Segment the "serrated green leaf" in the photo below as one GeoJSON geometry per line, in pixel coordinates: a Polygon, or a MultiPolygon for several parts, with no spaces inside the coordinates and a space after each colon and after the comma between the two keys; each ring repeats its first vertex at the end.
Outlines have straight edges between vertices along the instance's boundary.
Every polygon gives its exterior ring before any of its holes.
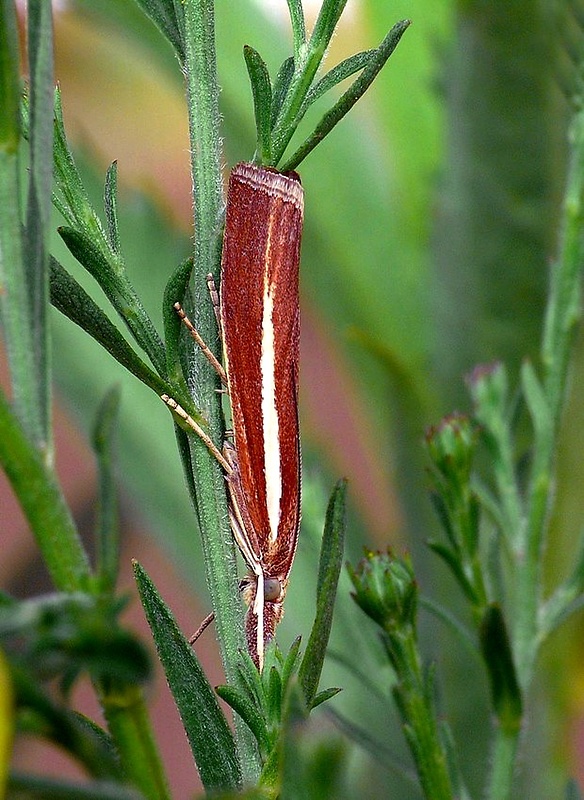
{"type": "Polygon", "coordinates": [[[201,779],[206,789],[234,789],[241,784],[241,770],[236,751],[235,741],[213,691],[192,648],[178,627],[174,618],[145,571],[138,563],[134,561],[134,572],[143,606],[169,685],[182,720],[201,779]]]}
{"type": "Polygon", "coordinates": [[[338,482],[334,489],[327,509],[319,565],[316,602],[317,610],[306,650],[299,670],[298,679],[304,693],[306,703],[310,707],[317,691],[331,628],[337,587],[343,558],[345,519],[345,501],[347,482],[343,479],[338,482]]]}
{"type": "Polygon", "coordinates": [[[257,148],[256,159],[261,164],[271,164],[272,91],[269,73],[265,63],[257,51],[248,45],[244,45],[244,55],[252,90],[256,129],[257,148]]]}

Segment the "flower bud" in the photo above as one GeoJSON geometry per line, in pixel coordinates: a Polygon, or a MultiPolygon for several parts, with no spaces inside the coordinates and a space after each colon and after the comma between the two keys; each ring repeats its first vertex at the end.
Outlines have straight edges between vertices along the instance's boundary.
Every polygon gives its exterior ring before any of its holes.
{"type": "Polygon", "coordinates": [[[418,590],[409,556],[402,559],[395,558],[390,551],[386,553],[367,551],[365,557],[359,562],[356,571],[348,564],[349,573],[356,591],[352,594],[353,598],[363,611],[385,630],[390,631],[404,625],[415,627],[418,590]]]}
{"type": "Polygon", "coordinates": [[[465,415],[455,413],[446,417],[436,426],[429,428],[426,432],[426,443],[430,457],[441,474],[448,480],[454,480],[458,484],[463,484],[468,482],[477,439],[477,430],[471,420],[465,415]]]}

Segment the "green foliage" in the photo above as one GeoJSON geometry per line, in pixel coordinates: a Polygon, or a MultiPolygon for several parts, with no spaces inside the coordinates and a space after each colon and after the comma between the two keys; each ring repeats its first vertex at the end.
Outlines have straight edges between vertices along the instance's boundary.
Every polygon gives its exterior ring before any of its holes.
{"type": "MultiPolygon", "coordinates": [[[[584,555],[582,549],[569,575],[544,590],[543,554],[548,549],[558,437],[572,343],[581,308],[583,119],[578,113],[571,132],[573,158],[539,357],[528,333],[541,324],[528,306],[543,307],[538,280],[553,248],[562,175],[560,104],[549,88],[559,62],[556,29],[566,33],[570,12],[502,2],[458,4],[458,35],[448,39],[445,7],[421,9],[398,85],[386,84],[357,144],[342,125],[303,178],[310,204],[305,241],[307,293],[318,303],[365,388],[381,453],[390,441],[385,378],[390,376],[399,419],[400,477],[413,557],[369,555],[351,574],[357,602],[382,628],[383,650],[347,609],[341,568],[345,523],[345,483],[337,484],[328,507],[317,578],[315,615],[303,656],[298,637],[285,657],[272,647],[261,675],[245,653],[234,549],[229,532],[224,477],[204,445],[174,419],[179,452],[198,527],[227,684],[218,691],[237,713],[233,734],[191,648],[146,573],[136,565],[136,577],[146,613],[205,787],[224,797],[341,798],[349,795],[345,745],[328,738],[315,745],[308,727],[309,712],[339,691],[319,688],[329,641],[343,648],[338,663],[350,665],[340,680],[359,686],[337,698],[348,713],[328,712],[350,739],[405,778],[404,798],[417,789],[435,798],[487,795],[492,800],[513,796],[519,737],[541,648],[561,623],[583,605],[584,555]],[[447,696],[460,684],[446,662],[427,667],[419,609],[433,611],[481,661],[495,721],[488,777],[465,752],[474,737],[437,720],[466,708],[447,696]],[[430,550],[441,558],[467,605],[468,615],[418,593],[435,580],[417,546],[430,526],[418,491],[416,442],[429,409],[441,408],[477,354],[505,360],[473,370],[468,382],[473,410],[445,418],[427,433],[432,500],[445,537],[429,534],[430,550]],[[434,133],[441,116],[432,71],[449,52],[442,87],[453,118],[448,166],[435,255],[444,276],[438,325],[431,322],[427,238],[431,222],[427,184],[441,160],[434,133]],[[388,746],[386,687],[394,695],[417,780],[388,746]],[[429,350],[438,369],[434,385],[424,375],[429,350]],[[364,703],[362,689],[376,682],[376,703],[364,703]],[[446,688],[439,714],[434,701],[439,678],[446,688]],[[508,290],[519,279],[535,302],[508,290]],[[350,218],[351,238],[341,238],[350,218]]],[[[0,310],[12,384],[12,403],[0,394],[0,461],[27,516],[57,593],[23,602],[2,597],[0,635],[15,703],[2,744],[8,752],[13,727],[65,746],[95,780],[81,785],[14,774],[8,778],[10,797],[170,797],[140,689],[149,669],[142,647],[118,622],[123,602],[114,595],[119,561],[114,440],[153,443],[142,477],[151,469],[154,435],[137,405],[119,414],[119,389],[106,393],[95,424],[93,442],[98,468],[97,564],[92,570],[52,466],[51,343],[47,323],[49,287],[51,303],[157,395],[172,396],[219,446],[225,433],[216,375],[189,339],[171,307],[180,299],[209,345],[216,346],[216,326],[203,279],[218,270],[221,244],[221,124],[228,155],[238,149],[231,130],[240,125],[251,145],[249,79],[255,119],[255,162],[294,170],[364,93],[396,47],[410,21],[386,29],[384,2],[364,2],[374,48],[355,53],[318,74],[347,0],[324,0],[312,31],[308,33],[301,0],[288,0],[292,56],[257,16],[252,45],[233,47],[248,4],[230,4],[218,14],[220,58],[216,58],[214,3],[209,0],[138,0],[138,5],[162,33],[186,78],[196,231],[193,258],[161,265],[163,337],[147,293],[131,270],[131,238],[125,225],[126,200],[118,195],[117,162],[106,171],[102,211],[65,136],[59,91],[52,112],[52,37],[48,2],[29,2],[29,90],[19,118],[18,45],[13,2],[0,5],[0,218],[0,310]],[[87,722],[69,709],[67,693],[84,670],[91,675],[106,718],[107,731],[87,722]],[[53,170],[55,206],[66,222],[59,232],[68,254],[49,256],[49,205],[53,170]],[[89,293],[71,255],[99,287],[121,321],[122,331],[89,293]],[[44,689],[48,677],[65,690],[55,698],[44,689]]],[[[162,40],[137,23],[128,3],[76,4],[119,23],[163,65],[162,40]]],[[[157,451],[161,466],[156,482],[166,498],[165,531],[181,527],[176,480],[167,482],[164,455],[157,451]]],[[[61,352],[57,369],[75,384],[76,399],[103,394],[103,373],[94,367],[87,386],[61,352]]],[[[368,774],[359,794],[387,794],[389,782],[377,789],[368,774]]],[[[301,609],[314,595],[297,573],[301,609]]],[[[484,726],[477,726],[481,763],[486,760],[484,726]]],[[[305,531],[319,527],[305,505],[305,531]]],[[[194,560],[185,538],[175,549],[194,560]]],[[[569,784],[565,798],[580,796],[575,784],[569,784]]],[[[563,84],[573,93],[573,77],[563,73],[563,84]]]]}

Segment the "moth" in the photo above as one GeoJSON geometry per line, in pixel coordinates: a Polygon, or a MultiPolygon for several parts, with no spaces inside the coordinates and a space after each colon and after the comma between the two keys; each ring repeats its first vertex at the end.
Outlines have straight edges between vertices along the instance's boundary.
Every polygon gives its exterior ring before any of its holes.
{"type": "MultiPolygon", "coordinates": [[[[303,214],[303,190],[297,173],[285,173],[243,162],[231,171],[228,189],[222,257],[218,319],[223,347],[223,366],[214,364],[225,384],[230,401],[233,432],[221,454],[197,424],[166,394],[162,398],[201,435],[224,469],[229,495],[229,513],[232,532],[250,572],[241,583],[248,608],[244,625],[248,649],[257,666],[262,669],[265,648],[283,614],[283,602],[296,549],[300,523],[301,463],[298,403],[300,313],[299,309],[299,267],[303,214]]],[[[177,303],[175,307],[194,337],[213,363],[214,358],[177,303]]]]}

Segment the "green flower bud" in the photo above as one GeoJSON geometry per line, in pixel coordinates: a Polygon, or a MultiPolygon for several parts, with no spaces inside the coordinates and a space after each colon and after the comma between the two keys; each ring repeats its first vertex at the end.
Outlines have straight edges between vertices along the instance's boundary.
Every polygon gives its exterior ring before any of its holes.
{"type": "Polygon", "coordinates": [[[402,559],[395,558],[390,551],[386,553],[366,551],[366,556],[359,562],[356,571],[348,564],[349,575],[356,591],[352,595],[355,601],[365,613],[386,631],[390,631],[405,625],[415,628],[418,590],[410,560],[407,556],[402,559]]]}
{"type": "Polygon", "coordinates": [[[453,480],[458,484],[467,483],[470,476],[471,467],[477,440],[477,429],[470,419],[465,415],[455,413],[446,417],[436,426],[429,428],[426,432],[426,443],[430,457],[441,474],[448,480],[453,480]]]}
{"type": "Polygon", "coordinates": [[[506,404],[508,393],[508,380],[505,366],[500,362],[495,362],[491,364],[479,365],[467,376],[466,381],[470,391],[477,415],[480,419],[489,418],[494,411],[498,414],[506,404]]]}

